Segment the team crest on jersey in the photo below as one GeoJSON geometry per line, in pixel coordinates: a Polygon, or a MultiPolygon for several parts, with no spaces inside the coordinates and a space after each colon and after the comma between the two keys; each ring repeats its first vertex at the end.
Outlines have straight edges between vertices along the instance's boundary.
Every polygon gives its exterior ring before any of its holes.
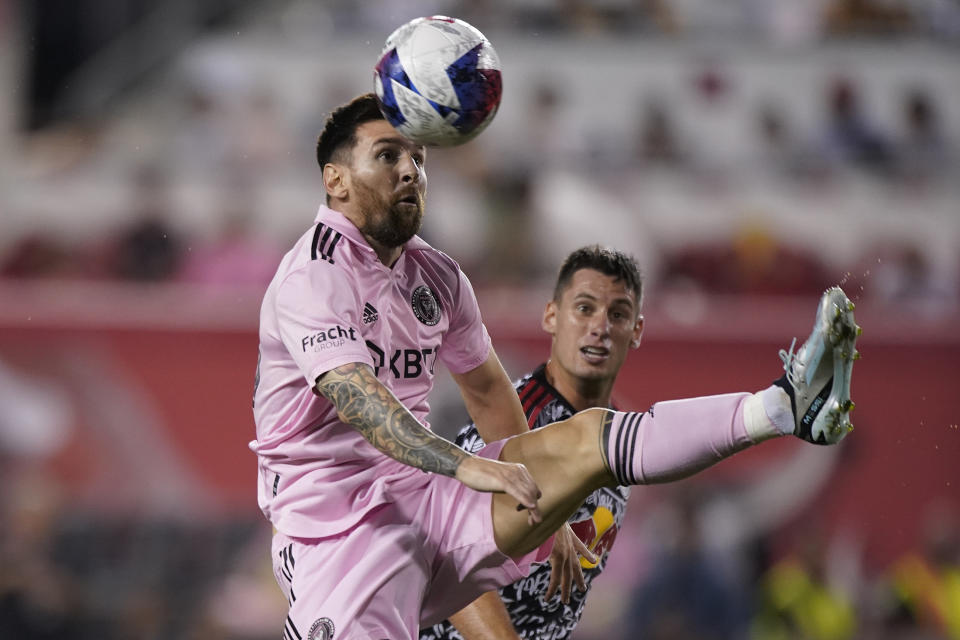
{"type": "Polygon", "coordinates": [[[308,635],[308,640],[333,640],[335,628],[333,622],[326,616],[315,621],[310,628],[308,635]]]}
{"type": "Polygon", "coordinates": [[[421,285],[414,290],[411,299],[412,308],[418,320],[428,326],[434,326],[439,322],[441,314],[441,307],[433,291],[427,285],[421,285]]]}

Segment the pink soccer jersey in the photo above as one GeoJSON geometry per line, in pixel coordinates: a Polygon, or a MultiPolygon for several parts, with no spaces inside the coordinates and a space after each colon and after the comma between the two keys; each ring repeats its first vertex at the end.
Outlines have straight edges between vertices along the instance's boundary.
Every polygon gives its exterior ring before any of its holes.
{"type": "Polygon", "coordinates": [[[249,443],[259,462],[258,498],[261,509],[278,530],[290,536],[312,538],[332,535],[349,529],[372,509],[424,480],[422,471],[399,463],[379,452],[356,431],[339,420],[333,404],[312,390],[319,375],[346,363],[367,363],[381,381],[425,425],[436,359],[453,372],[462,373],[481,365],[489,355],[490,342],[470,283],[454,261],[416,236],[409,241],[392,269],[383,265],[356,227],[340,213],[321,206],[314,225],[282,260],[261,307],[259,359],[254,405],[257,439],[249,443]]]}

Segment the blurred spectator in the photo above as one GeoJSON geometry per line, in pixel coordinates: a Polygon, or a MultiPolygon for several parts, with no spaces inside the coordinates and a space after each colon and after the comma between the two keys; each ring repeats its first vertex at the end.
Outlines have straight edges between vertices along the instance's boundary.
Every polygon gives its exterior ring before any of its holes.
{"type": "Polygon", "coordinates": [[[488,176],[486,186],[488,212],[487,237],[485,244],[488,248],[487,258],[482,270],[474,279],[482,284],[522,285],[544,274],[546,268],[536,250],[537,244],[535,230],[532,175],[528,172],[514,171],[510,172],[491,172],[488,176]]]}
{"type": "Polygon", "coordinates": [[[698,177],[709,185],[723,185],[737,167],[745,161],[749,136],[749,120],[744,117],[740,92],[741,79],[735,66],[711,58],[699,63],[690,80],[690,115],[684,131],[694,142],[690,162],[698,177]]]}
{"type": "Polygon", "coordinates": [[[57,481],[47,466],[50,460],[63,451],[72,434],[73,414],[69,399],[60,387],[24,374],[0,360],[0,483],[4,488],[0,496],[0,639],[41,640],[66,637],[79,631],[78,617],[81,589],[68,578],[53,560],[57,518],[64,505],[64,499],[57,481]]]}
{"type": "Polygon", "coordinates": [[[650,573],[633,594],[624,627],[631,631],[623,638],[642,638],[646,640],[731,640],[742,637],[747,617],[746,607],[747,595],[717,566],[712,558],[701,545],[702,535],[698,525],[697,511],[699,507],[696,494],[688,490],[680,490],[670,505],[670,512],[666,522],[667,530],[661,532],[659,539],[670,541],[656,556],[650,573]]]}
{"type": "Polygon", "coordinates": [[[256,203],[246,189],[238,185],[231,189],[226,189],[223,194],[224,199],[221,228],[216,238],[207,242],[194,242],[190,247],[179,275],[180,279],[187,282],[212,285],[235,285],[266,286],[270,281],[282,257],[282,251],[253,228],[254,213],[251,209],[256,203]]]}
{"type": "Polygon", "coordinates": [[[749,14],[746,19],[747,23],[759,28],[759,35],[766,41],[779,47],[787,46],[812,45],[821,38],[821,2],[796,2],[792,0],[762,0],[758,2],[746,2],[749,14]]]}
{"type": "Polygon", "coordinates": [[[907,7],[909,3],[878,0],[832,0],[826,10],[824,20],[827,34],[844,36],[858,34],[877,35],[907,34],[913,25],[907,7]]]}
{"type": "Polygon", "coordinates": [[[808,150],[804,146],[793,134],[787,111],[780,106],[771,102],[766,102],[759,107],[754,114],[754,134],[756,142],[756,151],[754,160],[748,165],[751,172],[764,176],[768,180],[805,177],[810,176],[812,168],[808,150]]]}
{"type": "Polygon", "coordinates": [[[234,559],[221,577],[214,582],[205,601],[203,609],[203,628],[206,633],[197,639],[222,637],[236,640],[275,639],[277,635],[277,620],[283,620],[289,606],[277,588],[270,557],[263,550],[269,548],[271,532],[269,526],[261,525],[238,549],[234,559]]]}
{"type": "MultiPolygon", "coordinates": [[[[492,193],[489,189],[500,181],[491,175],[492,170],[484,146],[471,144],[453,149],[436,148],[429,150],[427,162],[429,178],[428,201],[428,213],[424,217],[420,235],[434,246],[443,247],[443,251],[455,259],[472,278],[482,278],[490,263],[491,250],[495,253],[500,251],[491,227],[495,225],[502,230],[512,215],[501,203],[509,194],[492,193]]],[[[517,214],[518,234],[522,236],[526,233],[523,210],[517,214]]],[[[522,168],[516,168],[519,174],[523,173],[522,168]]]]}
{"type": "Polygon", "coordinates": [[[859,87],[853,78],[837,77],[828,84],[826,95],[827,121],[822,144],[826,162],[835,169],[847,165],[878,172],[885,172],[891,168],[893,158],[889,141],[868,120],[862,110],[859,87]]]}
{"type": "Polygon", "coordinates": [[[110,270],[112,274],[122,279],[145,282],[155,282],[169,279],[178,271],[181,262],[182,248],[179,237],[170,224],[171,206],[169,199],[167,177],[156,167],[142,167],[135,173],[134,182],[132,223],[116,237],[112,264],[110,270]]]}
{"type": "Polygon", "coordinates": [[[898,169],[901,177],[912,183],[924,183],[943,176],[950,170],[951,159],[947,141],[942,131],[939,113],[933,94],[917,89],[906,94],[902,106],[902,115],[904,131],[896,146],[898,169]]]}
{"type": "Polygon", "coordinates": [[[575,167],[580,165],[587,153],[589,147],[581,122],[571,116],[568,101],[569,93],[563,90],[564,83],[555,79],[546,79],[533,86],[524,106],[522,134],[505,141],[509,154],[502,154],[502,149],[497,150],[512,163],[518,164],[521,171],[541,171],[556,167],[575,167]]]}
{"type": "Polygon", "coordinates": [[[669,0],[640,0],[633,3],[644,15],[640,24],[644,30],[662,33],[668,35],[679,35],[680,28],[675,13],[674,4],[669,0]]]}
{"type": "MultiPolygon", "coordinates": [[[[569,30],[571,26],[570,15],[561,10],[563,0],[525,0],[521,2],[508,2],[509,7],[506,11],[506,18],[508,22],[514,24],[521,30],[537,32],[561,32],[569,30]]],[[[502,1],[497,1],[498,9],[503,9],[502,1]]]]}
{"type": "Polygon", "coordinates": [[[908,302],[913,310],[934,315],[950,311],[956,308],[957,296],[950,279],[939,273],[931,258],[918,243],[902,240],[878,244],[865,253],[870,263],[863,265],[870,277],[865,279],[864,286],[866,292],[884,304],[897,305],[908,302]]]}
{"type": "Polygon", "coordinates": [[[635,148],[635,158],[643,165],[653,165],[679,169],[686,161],[686,153],[673,113],[668,104],[658,99],[650,99],[645,102],[639,120],[639,127],[635,148]]]}
{"type": "Polygon", "coordinates": [[[224,619],[220,625],[208,616],[207,603],[214,597],[220,577],[247,564],[243,559],[253,544],[261,555],[264,530],[259,520],[222,517],[211,523],[188,523],[152,518],[148,513],[132,517],[118,517],[68,504],[50,474],[30,471],[5,477],[5,490],[0,498],[0,638],[7,640],[50,640],[70,637],[84,640],[192,640],[196,638],[234,638],[245,640],[277,638],[276,626],[267,634],[262,623],[266,615],[274,622],[282,619],[283,603],[276,603],[275,583],[263,581],[272,588],[260,590],[265,601],[258,604],[233,600],[232,605],[250,607],[247,611],[220,612],[221,617],[252,622],[260,611],[259,626],[250,624],[241,631],[224,619]]]}
{"type": "Polygon", "coordinates": [[[761,223],[744,225],[730,240],[699,244],[686,244],[670,252],[665,260],[664,280],[666,285],[692,282],[709,293],[776,295],[800,294],[807,295],[823,289],[830,281],[823,264],[815,254],[784,242],[761,223]]]}
{"type": "Polygon", "coordinates": [[[674,7],[670,2],[663,0],[559,0],[555,5],[555,11],[565,21],[565,27],[581,34],[618,34],[642,32],[658,32],[666,34],[675,34],[678,28],[674,15],[674,7]]]}
{"type": "Polygon", "coordinates": [[[616,247],[636,257],[645,278],[646,286],[655,288],[660,258],[660,248],[651,233],[642,212],[637,205],[629,201],[605,180],[603,172],[578,169],[562,170],[541,170],[532,176],[532,226],[529,232],[530,243],[527,248],[540,275],[549,277],[572,247],[594,243],[616,247]]]}
{"type": "Polygon", "coordinates": [[[33,233],[22,238],[10,248],[0,264],[0,275],[12,278],[61,277],[73,274],[77,268],[76,259],[71,250],[55,239],[43,233],[33,233]]]}
{"type": "MultiPolygon", "coordinates": [[[[658,562],[658,555],[676,556],[676,532],[681,530],[680,539],[687,548],[696,548],[696,555],[704,560],[699,566],[709,570],[704,589],[721,585],[725,591],[718,603],[728,609],[723,613],[715,612],[716,626],[705,632],[697,631],[695,638],[747,637],[747,627],[754,614],[757,584],[768,567],[768,554],[789,523],[802,515],[823,493],[825,487],[835,482],[846,447],[827,452],[809,447],[787,447],[781,455],[720,481],[716,478],[686,481],[674,488],[662,487],[667,501],[645,506],[642,517],[645,525],[639,536],[650,549],[654,572],[667,570],[676,561],[658,562]],[[692,542],[687,540],[692,532],[698,537],[692,542]],[[687,530],[677,525],[687,521],[687,530]]],[[[658,594],[645,576],[641,581],[640,592],[646,592],[645,615],[659,616],[655,606],[652,612],[649,607],[657,602],[658,594]]],[[[655,624],[671,624],[669,632],[685,638],[679,622],[669,615],[667,620],[655,624]]],[[[689,603],[688,620],[698,619],[706,608],[697,603],[689,603]],[[699,607],[700,613],[689,612],[699,607]]],[[[634,611],[630,620],[637,620],[643,629],[650,626],[641,620],[639,611],[634,611]]],[[[647,636],[632,633],[633,627],[628,626],[632,632],[623,639],[647,636]]],[[[689,595],[703,594],[703,590],[691,589],[689,595]]]]}
{"type": "Polygon", "coordinates": [[[171,140],[172,148],[169,153],[171,168],[178,171],[201,175],[222,170],[228,166],[230,158],[238,155],[233,153],[234,140],[232,122],[211,86],[217,86],[212,81],[209,86],[200,85],[202,78],[187,88],[182,98],[182,112],[171,140]]]}
{"type": "Polygon", "coordinates": [[[846,640],[856,637],[857,623],[854,594],[849,592],[830,575],[828,556],[830,544],[823,536],[808,529],[801,538],[796,552],[775,564],[765,575],[760,586],[760,609],[752,625],[751,636],[752,640],[846,640]]]}
{"type": "Polygon", "coordinates": [[[916,28],[917,35],[923,35],[930,34],[948,41],[955,41],[960,35],[960,4],[952,0],[915,0],[908,3],[907,8],[911,13],[913,23],[916,28]]]}
{"type": "Polygon", "coordinates": [[[892,638],[909,638],[918,640],[928,638],[960,639],[960,517],[956,510],[945,504],[934,503],[927,512],[921,533],[920,548],[905,554],[894,563],[887,577],[887,605],[884,617],[885,631],[892,638]]]}
{"type": "Polygon", "coordinates": [[[276,94],[268,86],[259,86],[247,93],[240,104],[233,153],[236,157],[231,159],[230,166],[249,175],[276,173],[286,171],[293,162],[294,135],[291,129],[289,121],[282,112],[276,94]]]}
{"type": "Polygon", "coordinates": [[[42,640],[69,637],[85,638],[88,630],[81,617],[82,590],[53,560],[57,515],[63,505],[57,487],[42,473],[29,473],[5,479],[5,490],[0,501],[0,519],[4,523],[0,531],[0,637],[21,640],[42,640]]]}
{"type": "Polygon", "coordinates": [[[895,303],[925,297],[931,293],[930,268],[922,252],[915,246],[907,245],[885,252],[885,257],[877,268],[877,287],[880,298],[889,303],[895,303]]]}

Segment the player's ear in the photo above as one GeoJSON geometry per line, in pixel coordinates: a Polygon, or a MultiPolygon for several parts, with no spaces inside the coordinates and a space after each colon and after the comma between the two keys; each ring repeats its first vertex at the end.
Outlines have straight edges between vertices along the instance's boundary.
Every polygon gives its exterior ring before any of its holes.
{"type": "Polygon", "coordinates": [[[642,314],[638,316],[635,325],[633,329],[633,334],[631,342],[631,346],[636,349],[640,346],[642,334],[644,326],[644,318],[642,314]]]}
{"type": "Polygon", "coordinates": [[[323,181],[326,192],[332,198],[339,199],[343,199],[347,196],[346,175],[341,166],[333,162],[329,162],[323,166],[323,181]]]}
{"type": "Polygon", "coordinates": [[[555,335],[556,329],[556,321],[557,305],[555,301],[551,300],[546,305],[542,318],[542,322],[541,325],[544,330],[551,335],[555,335]]]}

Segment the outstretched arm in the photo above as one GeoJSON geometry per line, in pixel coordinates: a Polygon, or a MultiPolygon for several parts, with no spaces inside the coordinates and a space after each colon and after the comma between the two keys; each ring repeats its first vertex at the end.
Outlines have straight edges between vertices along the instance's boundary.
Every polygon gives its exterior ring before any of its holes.
{"type": "Polygon", "coordinates": [[[461,374],[451,374],[458,386],[466,408],[484,442],[489,443],[528,431],[527,422],[517,393],[492,347],[484,363],[472,370],[461,374]]]}
{"type": "Polygon", "coordinates": [[[351,363],[335,368],[319,377],[315,390],[334,404],[341,420],[355,429],[372,445],[395,460],[422,470],[453,477],[475,490],[508,494],[529,510],[532,522],[540,522],[540,516],[537,501],[541,493],[523,464],[504,463],[471,455],[423,426],[375,376],[372,369],[366,364],[351,363]]]}

